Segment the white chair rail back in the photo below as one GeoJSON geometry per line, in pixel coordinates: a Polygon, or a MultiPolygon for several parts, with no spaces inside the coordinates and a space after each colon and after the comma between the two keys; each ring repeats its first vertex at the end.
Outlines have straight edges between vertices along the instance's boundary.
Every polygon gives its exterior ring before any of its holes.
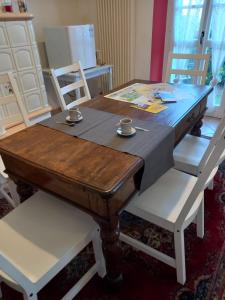
{"type": "MultiPolygon", "coordinates": [[[[221,122],[221,126],[219,129],[218,136],[216,137],[216,141],[213,147],[210,147],[207,159],[205,164],[202,169],[197,181],[191,193],[178,218],[177,217],[176,225],[175,223],[176,228],[181,228],[189,212],[200,193],[204,190],[205,186],[206,183],[211,173],[218,164],[218,163],[223,152],[225,148],[225,130],[224,125],[222,128],[222,124],[221,122]]],[[[224,121],[225,117],[223,120],[223,124],[225,122],[224,121]]]]}
{"type": "Polygon", "coordinates": [[[10,127],[11,124],[16,125],[21,122],[21,120],[25,123],[26,127],[30,125],[30,122],[27,116],[27,113],[23,104],[17,84],[12,73],[8,71],[8,73],[0,75],[1,94],[0,98],[1,118],[0,125],[1,123],[1,131],[0,135],[5,133],[5,127],[10,127]],[[8,87],[8,93],[4,90],[3,86],[8,87]],[[10,115],[6,114],[9,109],[10,111],[10,115]]]}
{"type": "MultiPolygon", "coordinates": [[[[202,169],[207,162],[207,161],[209,158],[211,153],[215,147],[217,142],[220,138],[222,138],[224,130],[225,130],[225,114],[224,116],[220,121],[219,125],[216,130],[214,135],[213,136],[207,149],[200,163],[200,164],[199,168],[201,172],[202,170],[202,169]]],[[[219,159],[218,162],[217,167],[220,161],[219,159]]]]}
{"type": "Polygon", "coordinates": [[[178,75],[176,76],[183,75],[190,75],[192,78],[192,83],[198,83],[202,85],[206,84],[205,83],[207,73],[208,69],[209,59],[209,54],[186,54],[174,53],[170,52],[168,57],[168,61],[167,66],[165,77],[165,81],[168,82],[170,81],[170,75],[178,75]],[[173,60],[189,60],[187,59],[194,60],[195,62],[195,68],[193,69],[185,69],[184,67],[177,69],[173,69],[173,60]],[[199,78],[199,83],[198,80],[195,80],[199,78]]]}
{"type": "Polygon", "coordinates": [[[60,105],[62,110],[66,110],[77,105],[87,101],[91,99],[90,93],[88,87],[82,67],[80,61],[78,61],[78,62],[72,65],[56,69],[51,69],[52,78],[52,82],[58,97],[60,105]],[[79,80],[75,82],[69,84],[63,87],[60,87],[58,77],[68,74],[73,72],[78,72],[79,74],[79,80]],[[77,94],[80,98],[75,100],[66,105],[66,102],[64,96],[73,91],[77,91],[76,96],[77,94]],[[80,97],[80,88],[84,88],[84,96],[80,97]]]}

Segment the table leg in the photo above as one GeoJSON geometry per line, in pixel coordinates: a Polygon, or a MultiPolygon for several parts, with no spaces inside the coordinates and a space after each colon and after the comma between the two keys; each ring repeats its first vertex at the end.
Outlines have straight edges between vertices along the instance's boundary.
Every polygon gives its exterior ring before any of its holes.
{"type": "Polygon", "coordinates": [[[13,179],[13,180],[17,186],[17,192],[19,195],[21,203],[22,202],[23,202],[33,195],[37,190],[35,187],[21,180],[17,179],[13,179]]]}
{"type": "Polygon", "coordinates": [[[112,68],[111,66],[108,74],[109,78],[109,90],[110,92],[113,88],[112,79],[112,68]]]}
{"type": "Polygon", "coordinates": [[[105,259],[107,275],[107,283],[109,287],[115,290],[120,287],[123,279],[122,275],[121,266],[121,259],[122,255],[121,250],[119,243],[119,217],[117,216],[113,216],[113,218],[108,222],[97,220],[101,230],[101,234],[103,251],[105,259]]]}
{"type": "Polygon", "coordinates": [[[198,121],[191,131],[191,133],[192,135],[200,137],[201,135],[201,128],[203,124],[202,119],[198,121]]]}

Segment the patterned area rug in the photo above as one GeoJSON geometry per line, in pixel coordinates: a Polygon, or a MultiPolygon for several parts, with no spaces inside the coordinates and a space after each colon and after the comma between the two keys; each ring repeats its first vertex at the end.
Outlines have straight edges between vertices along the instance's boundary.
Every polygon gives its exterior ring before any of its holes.
{"type": "MultiPolygon", "coordinates": [[[[123,300],[127,299],[158,300],[225,300],[225,186],[225,163],[223,163],[215,178],[214,187],[213,191],[207,190],[205,194],[205,236],[203,240],[197,238],[195,224],[191,225],[185,232],[186,263],[187,267],[187,280],[186,285],[182,286],[176,282],[176,274],[174,269],[140,252],[136,251],[125,244],[121,244],[123,255],[122,267],[124,275],[124,281],[123,286],[119,292],[114,294],[110,294],[105,290],[104,281],[95,276],[76,298],[78,300],[123,300]]],[[[39,300],[57,300],[61,298],[68,288],[74,284],[85,271],[93,262],[93,256],[91,244],[39,293],[39,300]]],[[[123,213],[121,220],[121,226],[123,231],[172,256],[174,252],[172,235],[168,232],[141,220],[127,213],[123,213]]],[[[18,300],[22,299],[21,295],[3,284],[3,300],[18,300]]],[[[4,201],[0,201],[0,218],[8,213],[11,209],[4,201]]]]}

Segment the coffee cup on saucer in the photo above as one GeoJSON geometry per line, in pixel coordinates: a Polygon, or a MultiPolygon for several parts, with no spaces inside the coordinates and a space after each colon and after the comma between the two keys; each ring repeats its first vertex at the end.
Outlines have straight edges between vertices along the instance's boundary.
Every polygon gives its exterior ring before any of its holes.
{"type": "Polygon", "coordinates": [[[65,119],[68,121],[73,122],[77,122],[83,119],[82,115],[78,107],[74,107],[68,110],[68,112],[69,114],[67,118],[65,119]]]}
{"type": "Polygon", "coordinates": [[[119,123],[121,130],[122,133],[126,135],[128,135],[132,133],[132,119],[130,118],[125,118],[121,119],[119,123]]]}

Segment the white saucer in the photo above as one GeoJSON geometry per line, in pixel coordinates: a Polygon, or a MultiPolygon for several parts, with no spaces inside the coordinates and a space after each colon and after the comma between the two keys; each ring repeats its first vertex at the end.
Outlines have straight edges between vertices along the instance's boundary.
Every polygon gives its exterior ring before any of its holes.
{"type": "Polygon", "coordinates": [[[118,128],[117,130],[117,134],[121,136],[128,137],[135,135],[136,131],[136,129],[134,128],[132,128],[130,133],[123,133],[121,129],[122,128],[118,128]]]}
{"type": "Polygon", "coordinates": [[[77,120],[71,120],[69,115],[68,117],[67,115],[66,120],[66,121],[70,123],[79,122],[82,120],[83,120],[83,116],[82,116],[77,120]]]}

